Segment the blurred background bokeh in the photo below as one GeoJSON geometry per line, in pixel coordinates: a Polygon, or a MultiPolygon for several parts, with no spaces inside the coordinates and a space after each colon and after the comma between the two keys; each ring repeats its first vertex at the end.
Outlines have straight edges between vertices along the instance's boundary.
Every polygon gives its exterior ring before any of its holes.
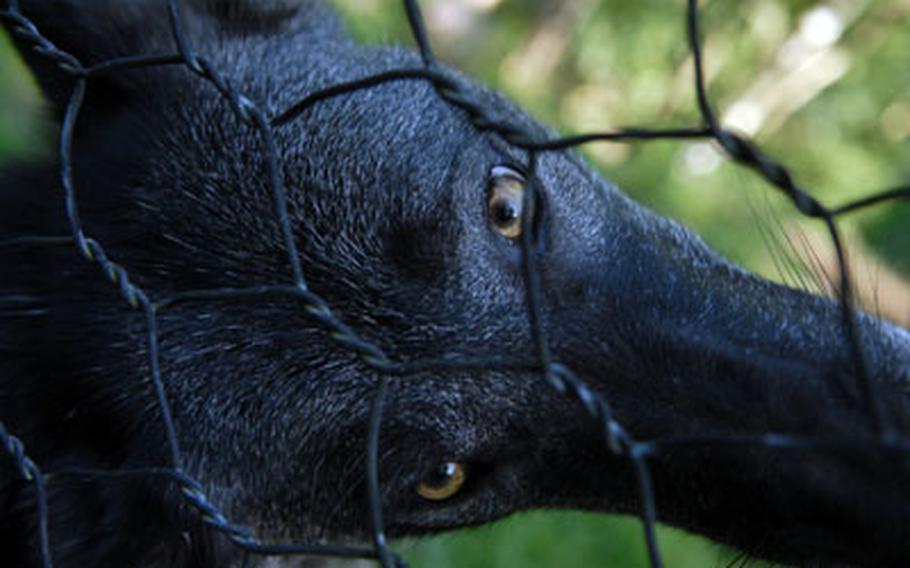
{"type": "MultiPolygon", "coordinates": [[[[712,0],[700,2],[709,90],[724,124],[755,139],[761,147],[790,167],[798,182],[830,206],[893,186],[910,185],[910,0],[712,0]]],[[[541,119],[567,134],[629,126],[667,127],[699,124],[684,25],[685,0],[422,0],[430,36],[441,59],[502,90],[541,119]]],[[[788,202],[752,172],[730,163],[711,142],[664,141],[634,144],[592,144],[581,150],[604,174],[638,200],[694,228],[718,251],[767,277],[830,294],[836,266],[821,225],[800,220],[788,202]]],[[[637,520],[566,512],[522,514],[494,525],[400,545],[415,567],[607,566],[617,568],[648,565],[637,520]]],[[[902,324],[910,326],[910,204],[888,204],[843,219],[854,276],[864,307],[902,324]]],[[[40,95],[4,36],[0,36],[0,167],[14,159],[41,159],[53,152],[53,129],[42,122],[40,95]]],[[[411,44],[406,19],[398,0],[335,0],[355,35],[367,42],[411,44]]],[[[667,563],[675,568],[736,565],[742,560],[735,553],[678,531],[662,529],[659,537],[667,563]]]]}

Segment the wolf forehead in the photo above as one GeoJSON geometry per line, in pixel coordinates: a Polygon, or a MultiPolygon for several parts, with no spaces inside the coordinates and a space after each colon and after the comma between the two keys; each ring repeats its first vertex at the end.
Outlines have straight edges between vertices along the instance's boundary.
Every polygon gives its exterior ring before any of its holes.
{"type": "MultiPolygon", "coordinates": [[[[318,248],[326,246],[336,260],[342,252],[355,259],[380,240],[378,233],[404,228],[450,246],[466,230],[484,231],[484,194],[491,167],[504,163],[525,168],[529,154],[474,126],[466,112],[443,99],[427,79],[396,80],[318,102],[285,124],[273,128],[282,180],[287,189],[295,230],[301,232],[311,258],[318,258],[318,248]]],[[[123,201],[121,211],[136,210],[135,215],[121,215],[131,225],[103,236],[115,242],[143,227],[162,234],[166,240],[200,250],[225,250],[225,261],[248,261],[240,252],[273,254],[281,245],[269,172],[267,147],[259,131],[240,120],[230,102],[216,88],[182,67],[127,72],[91,89],[80,124],[88,132],[80,150],[92,160],[74,160],[79,174],[92,182],[79,187],[88,212],[96,201],[123,201]]],[[[323,33],[314,41],[295,41],[296,35],[244,35],[201,33],[189,41],[236,90],[275,117],[315,91],[392,69],[420,67],[418,55],[404,49],[354,46],[347,38],[323,33]]],[[[578,203],[565,211],[571,220],[584,218],[585,200],[598,199],[580,188],[591,183],[594,175],[571,154],[542,154],[537,160],[541,188],[559,191],[561,201],[578,203]]],[[[500,119],[542,137],[547,132],[502,96],[441,67],[438,72],[500,119]]],[[[244,265],[243,273],[254,267],[271,274],[281,263],[264,266],[244,265]]]]}
{"type": "MultiPolygon", "coordinates": [[[[292,191],[314,180],[337,196],[352,194],[363,188],[395,188],[385,196],[412,198],[418,190],[424,198],[452,189],[454,180],[447,177],[469,149],[497,160],[524,164],[527,155],[474,127],[464,113],[441,98],[426,79],[396,80],[318,102],[291,120],[273,129],[284,179],[292,191]],[[482,152],[472,148],[484,143],[482,152]]],[[[117,89],[91,88],[80,126],[95,134],[86,152],[106,152],[126,163],[142,162],[148,185],[158,191],[203,189],[229,181],[234,194],[247,199],[262,193],[259,186],[268,182],[265,159],[266,147],[258,131],[241,121],[228,100],[211,85],[182,68],[128,73],[117,79],[117,89]]],[[[311,94],[325,88],[395,68],[420,66],[414,53],[394,48],[353,48],[344,39],[313,42],[295,47],[286,37],[243,37],[198,41],[197,51],[212,61],[211,67],[227,69],[224,76],[233,88],[274,117],[311,94]]],[[[496,109],[503,118],[542,132],[529,118],[503,98],[447,70],[439,70],[471,96],[496,109]]],[[[292,197],[312,196],[314,187],[310,192],[292,192],[292,197]]]]}

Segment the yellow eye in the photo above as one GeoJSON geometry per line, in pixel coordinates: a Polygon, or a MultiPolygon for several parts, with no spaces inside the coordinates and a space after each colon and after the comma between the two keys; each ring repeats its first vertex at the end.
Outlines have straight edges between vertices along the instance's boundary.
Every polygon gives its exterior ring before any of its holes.
{"type": "Polygon", "coordinates": [[[466,480],[467,472],[465,464],[458,462],[447,462],[416,486],[416,492],[422,497],[428,500],[437,501],[445,500],[457,494],[463,486],[466,480]]]}
{"type": "Polygon", "coordinates": [[[487,208],[489,221],[495,230],[505,237],[514,240],[520,237],[522,232],[522,223],[523,201],[526,183],[522,175],[511,168],[502,166],[492,168],[490,186],[487,199],[487,208]]]}

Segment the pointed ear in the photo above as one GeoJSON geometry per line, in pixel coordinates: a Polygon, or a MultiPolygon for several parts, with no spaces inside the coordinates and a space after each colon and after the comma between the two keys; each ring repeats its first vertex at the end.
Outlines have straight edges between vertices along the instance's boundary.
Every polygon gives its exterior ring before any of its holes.
{"type": "Polygon", "coordinates": [[[199,14],[204,14],[216,19],[224,32],[242,35],[260,34],[264,35],[287,31],[295,31],[316,20],[326,20],[334,18],[315,0],[189,0],[188,4],[199,14]],[[315,12],[323,8],[323,13],[315,12]]]}
{"type": "MultiPolygon", "coordinates": [[[[74,84],[73,76],[60,67],[60,63],[45,53],[42,45],[32,36],[35,31],[56,48],[76,58],[82,66],[87,67],[117,57],[173,50],[167,37],[168,27],[166,2],[109,0],[25,0],[19,2],[20,12],[35,28],[30,30],[9,19],[4,19],[4,25],[58,116],[69,100],[74,84]]],[[[126,95],[128,82],[112,75],[91,79],[92,105],[110,103],[126,95]]]]}
{"type": "MultiPolygon", "coordinates": [[[[39,33],[57,48],[73,56],[85,67],[115,58],[127,56],[177,54],[170,21],[167,0],[19,0],[20,12],[33,24],[39,33]]],[[[213,39],[242,35],[268,35],[273,33],[292,31],[308,21],[313,24],[313,18],[303,16],[312,12],[312,2],[305,0],[178,0],[181,16],[181,28],[193,47],[203,53],[213,39]]],[[[59,63],[48,57],[28,34],[10,19],[4,19],[3,23],[57,113],[61,113],[72,93],[73,77],[62,69],[59,63]]],[[[91,79],[91,106],[116,106],[132,93],[147,86],[148,74],[129,72],[115,72],[91,79]]]]}

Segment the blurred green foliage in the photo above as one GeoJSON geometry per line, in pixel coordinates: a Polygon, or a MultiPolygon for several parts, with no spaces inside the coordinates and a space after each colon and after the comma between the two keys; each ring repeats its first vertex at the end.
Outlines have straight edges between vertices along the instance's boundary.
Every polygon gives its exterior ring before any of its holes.
{"type": "Polygon", "coordinates": [[[46,149],[46,143],[38,134],[40,128],[36,110],[39,104],[39,94],[34,82],[26,72],[25,67],[12,48],[9,38],[0,30],[0,166],[9,159],[42,152],[46,149]]]}
{"type": "MultiPolygon", "coordinates": [[[[649,563],[640,524],[637,520],[576,512],[537,512],[516,515],[489,527],[468,529],[403,546],[399,549],[414,568],[494,568],[537,567],[541,568],[622,567],[647,567],[649,563]]],[[[713,543],[672,530],[662,530],[660,534],[661,551],[669,566],[676,568],[701,568],[729,563],[734,556],[713,543]]]]}
{"type": "MultiPolygon", "coordinates": [[[[712,0],[703,2],[701,25],[711,97],[724,123],[748,134],[791,169],[797,180],[825,203],[834,205],[888,187],[910,184],[910,6],[909,0],[712,0]]],[[[424,0],[422,4],[433,43],[443,60],[504,91],[538,117],[566,133],[630,126],[668,127],[697,124],[690,56],[686,43],[683,0],[424,0]]],[[[784,278],[773,259],[787,246],[768,242],[767,233],[794,230],[804,234],[819,233],[820,227],[800,221],[786,201],[753,173],[731,164],[709,143],[664,141],[630,145],[594,144],[580,150],[612,180],[637,199],[695,228],[720,252],[771,278],[784,278]]],[[[414,566],[489,568],[511,566],[646,566],[643,542],[637,521],[576,513],[529,513],[494,525],[402,545],[414,566]]],[[[12,158],[47,153],[53,139],[41,125],[37,90],[4,36],[0,35],[0,166],[12,158]]],[[[874,254],[893,269],[910,275],[910,204],[890,205],[852,216],[845,225],[849,241],[874,254]]],[[[405,18],[397,0],[335,0],[355,35],[368,42],[411,43],[405,18]]],[[[669,565],[676,567],[722,565],[734,555],[700,539],[662,528],[660,538],[669,565]]],[[[881,308],[908,290],[899,284],[876,292],[881,308]]]]}

